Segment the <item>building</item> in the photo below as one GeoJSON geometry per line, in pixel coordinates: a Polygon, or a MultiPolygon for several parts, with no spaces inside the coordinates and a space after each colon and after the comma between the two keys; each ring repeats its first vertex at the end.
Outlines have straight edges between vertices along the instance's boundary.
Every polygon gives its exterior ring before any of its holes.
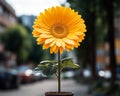
{"type": "Polygon", "coordinates": [[[0,32],[4,31],[4,29],[8,27],[17,23],[17,17],[16,17],[14,9],[4,0],[0,0],[0,32]]]}
{"type": "Polygon", "coordinates": [[[19,17],[20,21],[20,23],[27,27],[28,29],[29,27],[29,31],[32,32],[33,28],[32,28],[34,20],[35,20],[36,16],[30,15],[23,15],[19,17]]]}
{"type": "Polygon", "coordinates": [[[115,49],[116,57],[117,65],[120,66],[120,8],[119,11],[118,11],[116,16],[115,19],[115,43],[116,51],[115,49]]]}
{"type": "Polygon", "coordinates": [[[105,58],[104,60],[105,57],[104,52],[105,54],[105,50],[103,45],[99,45],[99,46],[96,51],[96,59],[97,63],[96,61],[96,67],[97,71],[104,69],[105,65],[105,58]]]}
{"type": "MultiPolygon", "coordinates": [[[[106,35],[105,41],[100,47],[99,45],[96,51],[97,55],[96,60],[97,58],[97,65],[96,65],[98,69],[109,69],[110,59],[110,55],[109,48],[110,50],[109,46],[110,48],[108,41],[110,38],[107,36],[106,35]]],[[[119,66],[120,68],[120,10],[119,10],[116,15],[114,19],[114,23],[115,33],[114,32],[115,36],[115,45],[112,46],[115,46],[115,53],[117,66],[119,66]]]]}

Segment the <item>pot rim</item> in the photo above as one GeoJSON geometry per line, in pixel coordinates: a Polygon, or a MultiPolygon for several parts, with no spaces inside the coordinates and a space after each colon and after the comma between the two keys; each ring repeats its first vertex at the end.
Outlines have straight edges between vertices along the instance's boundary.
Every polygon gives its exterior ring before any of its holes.
{"type": "Polygon", "coordinates": [[[71,92],[67,92],[61,91],[63,92],[58,93],[60,92],[45,92],[45,95],[48,96],[46,95],[50,96],[48,95],[55,96],[63,96],[61,95],[65,96],[69,96],[67,95],[72,96],[73,96],[73,93],[71,92]]]}

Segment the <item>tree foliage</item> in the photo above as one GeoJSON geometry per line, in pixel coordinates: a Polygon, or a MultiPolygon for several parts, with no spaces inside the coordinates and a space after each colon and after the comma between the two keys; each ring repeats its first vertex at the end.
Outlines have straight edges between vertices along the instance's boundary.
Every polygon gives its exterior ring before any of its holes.
{"type": "MultiPolygon", "coordinates": [[[[120,1],[118,0],[113,0],[113,2],[112,2],[114,6],[114,12],[113,14],[109,14],[108,10],[113,10],[108,7],[110,6],[106,6],[112,1],[106,0],[67,0],[70,4],[70,6],[76,10],[81,14],[82,14],[83,18],[85,18],[86,23],[87,27],[87,31],[85,41],[81,44],[82,46],[78,48],[76,54],[77,52],[78,60],[80,61],[81,61],[83,67],[87,66],[85,65],[90,63],[92,69],[92,73],[93,75],[91,76],[95,77],[94,75],[96,74],[93,74],[97,72],[95,72],[96,66],[95,68],[96,60],[96,45],[98,45],[102,43],[103,45],[105,38],[109,33],[108,31],[110,30],[109,26],[110,24],[108,20],[108,18],[116,12],[116,8],[118,10],[120,3],[120,1]],[[82,45],[83,44],[85,45],[82,45]],[[80,57],[80,60],[79,59],[80,57]]],[[[111,48],[113,46],[112,44],[111,48]]],[[[113,52],[115,51],[113,50],[112,50],[113,52]]],[[[111,19],[113,19],[112,17],[111,19]]],[[[114,65],[113,63],[112,65],[114,65]]]]}
{"type": "Polygon", "coordinates": [[[5,30],[6,31],[2,33],[2,40],[6,47],[6,50],[10,51],[17,54],[17,57],[19,61],[23,61],[27,60],[27,59],[32,47],[31,42],[30,36],[24,27],[20,25],[16,25],[16,26],[11,27],[5,30]]]}

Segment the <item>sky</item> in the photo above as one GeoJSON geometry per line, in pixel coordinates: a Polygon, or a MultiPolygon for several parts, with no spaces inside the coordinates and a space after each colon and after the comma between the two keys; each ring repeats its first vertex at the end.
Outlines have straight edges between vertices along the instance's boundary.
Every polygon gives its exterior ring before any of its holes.
{"type": "Polygon", "coordinates": [[[45,11],[43,10],[53,6],[61,6],[59,5],[66,2],[66,0],[6,0],[14,9],[17,16],[26,15],[36,15],[36,16],[40,14],[38,13],[45,11]]]}

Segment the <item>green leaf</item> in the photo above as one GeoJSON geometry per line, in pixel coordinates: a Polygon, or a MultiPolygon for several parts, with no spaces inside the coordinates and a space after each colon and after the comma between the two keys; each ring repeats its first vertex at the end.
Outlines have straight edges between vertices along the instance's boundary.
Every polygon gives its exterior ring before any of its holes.
{"type": "Polygon", "coordinates": [[[40,71],[39,67],[37,67],[33,70],[36,72],[40,71]]]}
{"type": "Polygon", "coordinates": [[[38,68],[40,72],[41,71],[44,75],[48,76],[52,75],[57,72],[57,66],[53,64],[49,63],[42,63],[44,64],[39,64],[37,68],[38,71],[38,68]]]}
{"type": "Polygon", "coordinates": [[[44,64],[49,63],[53,64],[57,61],[51,60],[44,60],[46,61],[41,61],[40,64],[44,64]]]}
{"type": "Polygon", "coordinates": [[[77,64],[74,64],[72,60],[72,58],[68,57],[69,58],[65,58],[61,60],[61,65],[62,69],[68,67],[74,68],[78,68],[81,67],[77,64]]]}

